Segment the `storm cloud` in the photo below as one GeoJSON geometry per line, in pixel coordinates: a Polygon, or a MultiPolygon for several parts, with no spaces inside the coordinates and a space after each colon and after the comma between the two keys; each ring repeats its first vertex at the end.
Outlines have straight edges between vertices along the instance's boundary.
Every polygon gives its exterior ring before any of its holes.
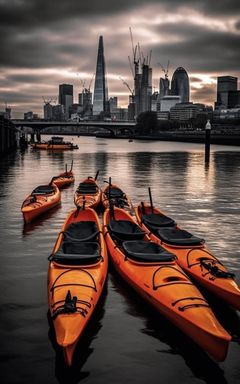
{"type": "Polygon", "coordinates": [[[198,0],[194,1],[182,0],[164,1],[124,0],[120,2],[91,0],[86,2],[70,0],[0,0],[0,109],[7,103],[11,105],[15,116],[22,117],[23,112],[29,110],[42,114],[43,104],[42,96],[57,99],[58,85],[64,82],[74,84],[75,99],[77,103],[77,93],[81,92],[82,82],[89,84],[95,71],[99,35],[103,35],[110,96],[118,96],[120,105],[127,106],[129,91],[119,77],[125,79],[133,88],[133,80],[127,56],[132,56],[132,49],[129,31],[129,25],[132,29],[134,44],[140,43],[141,50],[146,57],[152,49],[153,86],[158,90],[159,78],[163,73],[159,63],[164,65],[170,60],[169,79],[178,66],[185,67],[190,76],[192,101],[197,102],[213,103],[216,97],[216,77],[222,75],[240,76],[239,64],[240,60],[239,42],[240,38],[240,2],[231,0],[214,2],[198,0]]]}

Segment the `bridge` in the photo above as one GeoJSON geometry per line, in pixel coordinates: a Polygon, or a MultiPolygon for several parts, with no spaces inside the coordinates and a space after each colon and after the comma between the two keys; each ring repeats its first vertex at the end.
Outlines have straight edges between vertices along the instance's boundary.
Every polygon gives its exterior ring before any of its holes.
{"type": "Polygon", "coordinates": [[[33,133],[39,134],[43,129],[51,127],[87,127],[85,128],[93,127],[108,130],[113,136],[118,131],[128,130],[131,135],[134,132],[135,122],[123,121],[93,121],[89,120],[85,121],[53,121],[39,120],[35,120],[11,119],[12,123],[18,128],[21,129],[28,128],[32,128],[33,133]]]}

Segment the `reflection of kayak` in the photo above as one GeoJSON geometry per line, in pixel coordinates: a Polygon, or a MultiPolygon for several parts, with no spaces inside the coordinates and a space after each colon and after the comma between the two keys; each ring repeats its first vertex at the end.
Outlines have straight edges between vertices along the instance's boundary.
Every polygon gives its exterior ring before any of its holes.
{"type": "Polygon", "coordinates": [[[159,245],[151,241],[146,234],[136,222],[130,214],[122,209],[112,207],[104,212],[103,221],[103,229],[106,242],[109,252],[115,268],[126,281],[153,306],[190,337],[217,361],[221,361],[225,359],[229,342],[232,338],[219,323],[206,300],[195,285],[191,281],[176,262],[175,255],[167,251],[159,245]]]}
{"type": "Polygon", "coordinates": [[[183,230],[170,218],[166,216],[158,209],[142,203],[136,209],[136,216],[143,229],[147,232],[152,240],[177,256],[177,262],[183,269],[192,278],[205,288],[240,311],[240,289],[234,279],[234,275],[227,270],[217,258],[210,253],[204,244],[204,240],[192,235],[188,232],[183,230]]]}
{"type": "Polygon", "coordinates": [[[109,201],[111,200],[112,204],[116,207],[118,207],[130,212],[132,212],[133,208],[132,204],[130,199],[119,186],[111,183],[111,177],[109,182],[107,186],[102,190],[102,204],[104,208],[105,209],[109,208],[109,201]]]}
{"type": "Polygon", "coordinates": [[[77,343],[92,315],[102,292],[107,273],[107,265],[108,263],[106,247],[98,217],[94,210],[89,208],[85,209],[78,209],[71,211],[64,223],[54,247],[52,255],[49,257],[48,286],[49,308],[56,334],[57,343],[63,348],[66,364],[71,366],[73,356],[77,343]]]}
{"type": "Polygon", "coordinates": [[[28,196],[24,201],[21,208],[23,215],[25,223],[28,223],[35,219],[38,216],[60,203],[61,198],[61,194],[57,186],[53,184],[49,185],[43,185],[39,186],[32,191],[31,195],[28,196]]]}
{"type": "Polygon", "coordinates": [[[77,207],[83,207],[83,204],[86,208],[89,207],[95,209],[97,208],[101,201],[101,189],[96,181],[99,173],[98,171],[96,175],[95,178],[94,178],[90,176],[81,182],[80,183],[74,195],[74,202],[77,207]]]}
{"type": "Polygon", "coordinates": [[[62,137],[53,137],[47,142],[41,142],[33,143],[31,144],[32,148],[50,150],[67,150],[78,149],[78,145],[76,145],[70,142],[64,142],[62,137]]]}

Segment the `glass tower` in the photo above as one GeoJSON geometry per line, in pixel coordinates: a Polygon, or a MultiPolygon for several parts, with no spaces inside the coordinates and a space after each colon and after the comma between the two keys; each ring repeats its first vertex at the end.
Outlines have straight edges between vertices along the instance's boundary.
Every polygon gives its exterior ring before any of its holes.
{"type": "Polygon", "coordinates": [[[97,115],[104,114],[108,113],[108,91],[106,78],[105,73],[105,62],[104,53],[103,38],[101,35],[99,38],[98,53],[96,69],[95,84],[94,90],[93,109],[93,115],[97,115]]]}
{"type": "Polygon", "coordinates": [[[182,103],[187,102],[189,102],[189,79],[188,75],[186,71],[183,67],[178,67],[175,71],[172,78],[171,85],[171,94],[173,95],[177,95],[181,97],[181,101],[182,103]]]}

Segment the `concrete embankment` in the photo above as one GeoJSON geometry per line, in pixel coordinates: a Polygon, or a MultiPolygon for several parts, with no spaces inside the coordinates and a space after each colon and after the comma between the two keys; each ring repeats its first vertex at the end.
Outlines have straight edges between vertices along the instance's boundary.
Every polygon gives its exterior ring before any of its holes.
{"type": "MultiPolygon", "coordinates": [[[[205,132],[201,131],[186,132],[186,131],[181,132],[179,131],[167,132],[161,132],[156,135],[146,136],[141,136],[135,135],[134,138],[141,140],[156,140],[167,141],[184,142],[201,143],[205,143],[205,132]]],[[[231,133],[227,134],[224,134],[216,132],[211,132],[211,137],[210,141],[212,144],[240,146],[240,134],[231,133]]]]}
{"type": "Polygon", "coordinates": [[[10,120],[6,119],[2,116],[0,116],[0,156],[2,156],[7,153],[11,150],[15,149],[17,144],[16,135],[16,131],[15,127],[10,120]]]}

